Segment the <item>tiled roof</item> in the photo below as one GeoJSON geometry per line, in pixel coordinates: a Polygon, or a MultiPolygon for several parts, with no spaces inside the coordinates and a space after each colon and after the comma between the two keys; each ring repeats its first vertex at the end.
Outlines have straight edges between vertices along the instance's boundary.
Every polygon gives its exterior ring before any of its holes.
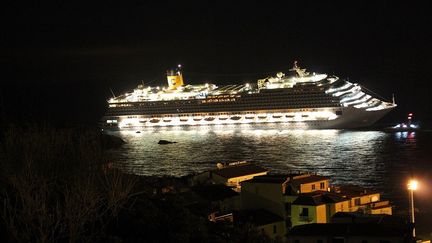
{"type": "Polygon", "coordinates": [[[262,176],[257,176],[250,180],[249,180],[245,182],[252,183],[273,183],[280,184],[284,183],[287,179],[286,175],[264,175],[262,176]]]}
{"type": "Polygon", "coordinates": [[[210,185],[193,187],[192,190],[198,195],[207,200],[212,201],[217,201],[222,200],[236,196],[240,195],[239,194],[231,189],[231,188],[224,185],[218,184],[214,184],[216,185],[210,185]]]}
{"type": "Polygon", "coordinates": [[[323,181],[324,180],[328,180],[329,178],[325,176],[316,175],[314,174],[310,174],[310,175],[303,177],[298,178],[294,177],[291,181],[293,184],[305,184],[313,182],[323,181]]]}
{"type": "Polygon", "coordinates": [[[210,172],[213,173],[225,178],[233,178],[238,177],[255,174],[259,173],[268,172],[268,170],[253,164],[249,163],[244,163],[246,164],[242,164],[231,166],[226,167],[219,169],[217,169],[210,172]]]}
{"type": "Polygon", "coordinates": [[[270,174],[272,175],[267,175],[263,176],[255,177],[251,180],[247,181],[249,182],[264,183],[274,183],[281,184],[285,182],[289,177],[289,183],[297,185],[326,180],[330,179],[328,177],[312,174],[270,174]]]}
{"type": "Polygon", "coordinates": [[[317,191],[310,193],[300,194],[297,198],[292,204],[295,205],[304,205],[315,206],[324,204],[329,203],[335,203],[349,200],[347,199],[335,194],[329,193],[325,191],[317,191]]]}
{"type": "Polygon", "coordinates": [[[297,226],[293,227],[290,232],[289,236],[342,236],[381,236],[404,237],[406,233],[398,229],[375,223],[348,224],[338,223],[333,223],[319,224],[313,223],[315,224],[309,224],[297,226]]]}
{"type": "Polygon", "coordinates": [[[357,197],[361,196],[375,194],[379,192],[373,190],[356,185],[352,185],[346,184],[348,185],[342,185],[334,186],[331,188],[333,192],[340,193],[347,196],[348,197],[357,197]]]}
{"type": "Polygon", "coordinates": [[[238,211],[234,213],[234,220],[238,222],[245,222],[254,224],[256,226],[261,226],[277,222],[284,221],[282,220],[284,219],[279,216],[267,211],[263,209],[258,209],[254,210],[246,210],[238,211]]]}

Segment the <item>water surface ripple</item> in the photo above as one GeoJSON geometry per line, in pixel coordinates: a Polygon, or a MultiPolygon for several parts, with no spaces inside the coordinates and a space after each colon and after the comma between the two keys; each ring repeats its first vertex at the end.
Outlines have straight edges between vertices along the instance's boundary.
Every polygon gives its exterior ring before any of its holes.
{"type": "MultiPolygon", "coordinates": [[[[120,148],[110,151],[112,157],[117,167],[127,172],[139,175],[174,176],[183,176],[215,168],[216,163],[243,160],[254,162],[275,172],[285,173],[289,171],[308,171],[331,177],[331,184],[355,184],[376,189],[396,201],[405,201],[407,178],[413,175],[423,180],[423,184],[429,184],[432,176],[432,133],[422,132],[399,132],[328,130],[287,130],[280,126],[261,127],[237,125],[235,126],[175,128],[162,128],[143,131],[114,132],[113,134],[121,137],[128,142],[120,148]],[[174,141],[178,143],[164,145],[157,144],[160,139],[174,141]]],[[[422,192],[429,198],[430,193],[426,189],[422,192]]]]}

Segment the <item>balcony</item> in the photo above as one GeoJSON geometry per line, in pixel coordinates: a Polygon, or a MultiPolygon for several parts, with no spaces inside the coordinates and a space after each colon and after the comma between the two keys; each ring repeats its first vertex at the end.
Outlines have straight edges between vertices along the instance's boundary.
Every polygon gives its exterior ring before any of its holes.
{"type": "Polygon", "coordinates": [[[299,215],[299,221],[303,222],[307,222],[309,223],[313,221],[313,219],[307,215],[299,215]]]}

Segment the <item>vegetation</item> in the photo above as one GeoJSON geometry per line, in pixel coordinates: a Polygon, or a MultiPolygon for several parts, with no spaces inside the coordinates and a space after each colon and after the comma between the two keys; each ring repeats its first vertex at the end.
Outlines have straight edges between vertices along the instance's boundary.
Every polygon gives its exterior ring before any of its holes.
{"type": "Polygon", "coordinates": [[[191,213],[184,205],[183,198],[175,191],[180,179],[169,178],[146,178],[124,174],[111,166],[113,162],[104,154],[105,138],[97,130],[76,128],[60,129],[46,126],[34,126],[32,127],[10,127],[0,132],[0,198],[1,202],[0,219],[0,234],[3,242],[246,242],[264,242],[269,240],[259,235],[249,226],[236,226],[220,223],[211,223],[205,218],[191,213]]]}
{"type": "Polygon", "coordinates": [[[122,208],[128,201],[136,180],[133,176],[126,176],[115,170],[103,170],[103,166],[108,162],[99,143],[98,134],[90,131],[75,129],[58,129],[43,127],[20,128],[10,127],[2,134],[0,151],[1,183],[1,198],[3,206],[1,213],[1,217],[7,241],[18,242],[57,242],[61,241],[78,242],[92,242],[102,237],[107,226],[118,215],[122,208]]]}

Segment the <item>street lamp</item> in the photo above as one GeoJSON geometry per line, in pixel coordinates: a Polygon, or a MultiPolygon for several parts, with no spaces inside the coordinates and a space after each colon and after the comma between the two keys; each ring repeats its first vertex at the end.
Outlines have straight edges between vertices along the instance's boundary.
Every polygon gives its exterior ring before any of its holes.
{"type": "Polygon", "coordinates": [[[413,230],[412,234],[414,238],[416,237],[415,230],[415,223],[414,206],[414,192],[418,187],[418,183],[417,181],[412,179],[412,180],[409,181],[408,185],[408,189],[410,193],[410,201],[411,221],[413,225],[413,230]]]}

